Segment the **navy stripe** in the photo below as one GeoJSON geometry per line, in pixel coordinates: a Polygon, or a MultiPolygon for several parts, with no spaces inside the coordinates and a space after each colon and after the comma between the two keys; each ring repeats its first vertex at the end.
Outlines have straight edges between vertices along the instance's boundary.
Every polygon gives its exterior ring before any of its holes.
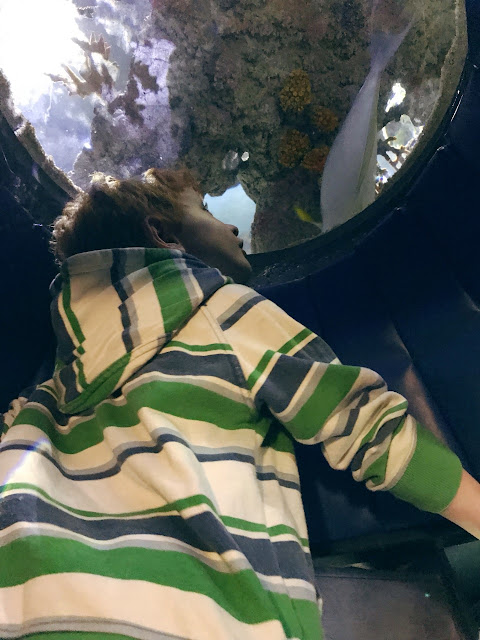
{"type": "Polygon", "coordinates": [[[50,413],[56,425],[64,427],[68,425],[69,419],[67,415],[58,410],[57,401],[51,394],[42,388],[34,387],[32,393],[28,397],[28,402],[35,402],[46,408],[50,413]]]}
{"type": "MultiPolygon", "coordinates": [[[[11,450],[21,450],[35,452],[50,461],[60,472],[65,477],[75,481],[96,480],[113,476],[119,473],[125,461],[131,456],[143,453],[158,453],[163,450],[163,445],[169,442],[176,442],[190,449],[187,442],[181,438],[172,434],[162,434],[153,443],[140,446],[133,446],[120,452],[114,459],[111,466],[96,472],[92,471],[83,473],[79,471],[72,473],[67,471],[54,456],[39,448],[37,443],[27,444],[19,442],[11,442],[0,445],[0,452],[11,450]]],[[[233,461],[255,465],[255,460],[253,456],[231,452],[222,454],[214,452],[197,454],[193,451],[196,458],[200,463],[227,461],[233,461]]],[[[282,486],[300,491],[300,485],[292,481],[279,477],[273,472],[263,472],[257,471],[257,478],[261,481],[275,480],[282,486]]]]}
{"type": "Polygon", "coordinates": [[[390,437],[397,428],[405,419],[405,415],[391,419],[382,425],[374,439],[364,444],[357,452],[352,460],[350,467],[352,473],[360,470],[363,464],[365,454],[370,449],[381,445],[386,439],[390,437]]]}
{"type": "Polygon", "coordinates": [[[166,536],[185,543],[201,551],[221,554],[234,549],[243,553],[255,571],[268,576],[279,576],[311,581],[310,555],[304,551],[297,541],[273,541],[268,538],[252,538],[239,534],[231,534],[212,512],[206,512],[185,518],[179,515],[169,515],[140,518],[105,518],[99,519],[81,518],[57,507],[36,496],[24,493],[7,496],[2,500],[3,508],[0,514],[0,532],[19,522],[35,524],[49,524],[98,541],[108,541],[123,536],[133,535],[146,536],[166,536]]]}
{"type": "Polygon", "coordinates": [[[280,478],[273,472],[257,472],[257,478],[262,481],[275,480],[282,486],[287,488],[294,489],[300,492],[300,486],[298,483],[280,478]]]}
{"type": "Polygon", "coordinates": [[[74,357],[73,353],[75,349],[75,346],[67,330],[59,312],[58,307],[61,302],[58,296],[51,304],[50,308],[52,325],[57,341],[57,357],[66,364],[72,363],[74,357]]]}
{"type": "Polygon", "coordinates": [[[342,437],[347,437],[351,435],[359,416],[360,410],[370,402],[370,393],[373,391],[382,389],[386,386],[382,380],[381,382],[367,387],[360,388],[349,396],[349,404],[353,404],[358,398],[360,398],[355,407],[350,410],[345,426],[342,430],[342,437]]]}
{"type": "Polygon", "coordinates": [[[264,382],[257,395],[258,398],[268,401],[268,406],[270,410],[277,414],[283,412],[289,405],[293,397],[315,363],[312,359],[300,358],[281,354],[270,373],[264,382]]]}
{"type": "Polygon", "coordinates": [[[202,299],[205,301],[220,288],[225,285],[226,277],[221,274],[219,270],[208,266],[199,259],[191,255],[178,252],[177,258],[185,260],[186,265],[191,271],[191,273],[195,279],[203,294],[202,299]]]}
{"type": "Polygon", "coordinates": [[[317,336],[316,336],[303,348],[295,353],[295,357],[310,359],[329,364],[337,357],[327,343],[317,336]]]}
{"type": "Polygon", "coordinates": [[[110,271],[111,279],[113,285],[121,301],[119,308],[121,316],[122,325],[124,329],[122,332],[122,339],[126,350],[129,354],[133,349],[134,345],[130,335],[130,330],[131,324],[127,307],[126,308],[125,302],[129,297],[121,282],[125,275],[126,252],[118,249],[113,249],[112,252],[113,259],[110,271]]]}
{"type": "Polygon", "coordinates": [[[229,329],[247,313],[248,311],[259,303],[265,300],[264,296],[258,295],[253,296],[246,302],[235,312],[220,325],[222,330],[225,331],[229,329]]]}
{"type": "Polygon", "coordinates": [[[162,450],[165,443],[170,442],[178,442],[184,445],[189,446],[180,438],[170,434],[163,434],[158,437],[156,441],[148,445],[135,446],[127,449],[119,453],[115,458],[113,465],[109,468],[102,471],[82,474],[69,472],[51,455],[47,452],[38,448],[38,445],[34,443],[30,444],[14,443],[0,445],[0,452],[11,450],[15,450],[34,451],[51,462],[65,478],[77,481],[96,480],[109,477],[113,477],[119,473],[125,461],[129,458],[135,455],[145,453],[158,453],[162,450]]]}
{"type": "Polygon", "coordinates": [[[200,356],[178,350],[173,351],[161,352],[150,362],[146,365],[137,373],[137,377],[146,373],[157,372],[168,375],[178,376],[210,377],[220,381],[222,380],[230,383],[235,386],[242,388],[246,388],[246,383],[245,379],[237,374],[238,359],[233,353],[229,352],[214,354],[210,354],[204,353],[200,356]]]}
{"type": "Polygon", "coordinates": [[[62,367],[59,373],[60,380],[65,389],[65,404],[69,403],[75,399],[80,395],[81,391],[78,391],[76,387],[77,380],[77,376],[72,364],[62,367]]]}

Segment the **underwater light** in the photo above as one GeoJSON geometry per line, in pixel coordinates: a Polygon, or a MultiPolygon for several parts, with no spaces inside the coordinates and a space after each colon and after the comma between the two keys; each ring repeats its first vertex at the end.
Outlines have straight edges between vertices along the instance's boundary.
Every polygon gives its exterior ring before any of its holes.
{"type": "Polygon", "coordinates": [[[389,112],[393,107],[398,106],[403,102],[406,96],[406,91],[402,85],[398,82],[393,85],[391,95],[386,105],[385,112],[389,112]]]}
{"type": "Polygon", "coordinates": [[[80,66],[84,58],[82,50],[73,42],[72,38],[84,38],[77,24],[78,12],[75,6],[68,0],[49,0],[47,4],[36,0],[2,0],[0,4],[0,67],[9,80],[16,103],[20,106],[31,104],[38,100],[42,94],[49,93],[52,82],[45,74],[62,72],[62,64],[80,66]]]}

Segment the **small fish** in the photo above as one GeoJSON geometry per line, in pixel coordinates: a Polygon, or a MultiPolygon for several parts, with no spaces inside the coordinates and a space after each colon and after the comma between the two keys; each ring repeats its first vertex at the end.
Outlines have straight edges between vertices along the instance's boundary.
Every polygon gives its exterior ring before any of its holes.
{"type": "Polygon", "coordinates": [[[295,207],[294,205],[294,210],[297,216],[301,221],[315,224],[319,224],[317,220],[316,220],[304,209],[297,205],[295,207]]]}
{"type": "MultiPolygon", "coordinates": [[[[321,210],[324,233],[352,218],[375,200],[375,179],[377,160],[377,115],[381,75],[409,31],[414,21],[410,16],[410,21],[401,32],[385,32],[375,25],[375,13],[380,3],[384,18],[385,4],[393,0],[377,0],[374,5],[372,20],[372,32],[370,48],[371,60],[370,71],[351,108],[333,144],[327,159],[321,182],[321,210]]],[[[398,13],[395,17],[398,27],[398,13]]],[[[404,16],[403,25],[406,21],[404,16]]]]}

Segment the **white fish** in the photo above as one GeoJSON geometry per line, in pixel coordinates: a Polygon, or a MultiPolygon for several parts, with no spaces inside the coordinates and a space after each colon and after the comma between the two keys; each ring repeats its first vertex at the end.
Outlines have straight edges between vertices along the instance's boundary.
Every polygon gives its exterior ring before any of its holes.
{"type": "Polygon", "coordinates": [[[375,179],[377,160],[377,115],[381,75],[407,34],[413,23],[412,19],[407,27],[398,33],[387,33],[377,30],[372,33],[370,48],[371,60],[370,71],[351,108],[329,152],[321,181],[321,200],[322,230],[325,232],[347,221],[361,211],[375,200],[375,179]]]}

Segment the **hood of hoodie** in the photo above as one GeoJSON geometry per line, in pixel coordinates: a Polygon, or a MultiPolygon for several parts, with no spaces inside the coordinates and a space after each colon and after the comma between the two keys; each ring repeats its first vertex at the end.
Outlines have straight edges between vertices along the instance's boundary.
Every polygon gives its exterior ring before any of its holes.
{"type": "Polygon", "coordinates": [[[60,273],[51,285],[51,292],[54,297],[51,308],[53,325],[57,339],[57,359],[53,378],[58,394],[58,404],[61,411],[70,414],[82,413],[98,404],[120,387],[163,348],[213,293],[232,280],[194,257],[179,251],[162,249],[127,248],[89,252],[72,256],[62,266],[60,273]]]}

